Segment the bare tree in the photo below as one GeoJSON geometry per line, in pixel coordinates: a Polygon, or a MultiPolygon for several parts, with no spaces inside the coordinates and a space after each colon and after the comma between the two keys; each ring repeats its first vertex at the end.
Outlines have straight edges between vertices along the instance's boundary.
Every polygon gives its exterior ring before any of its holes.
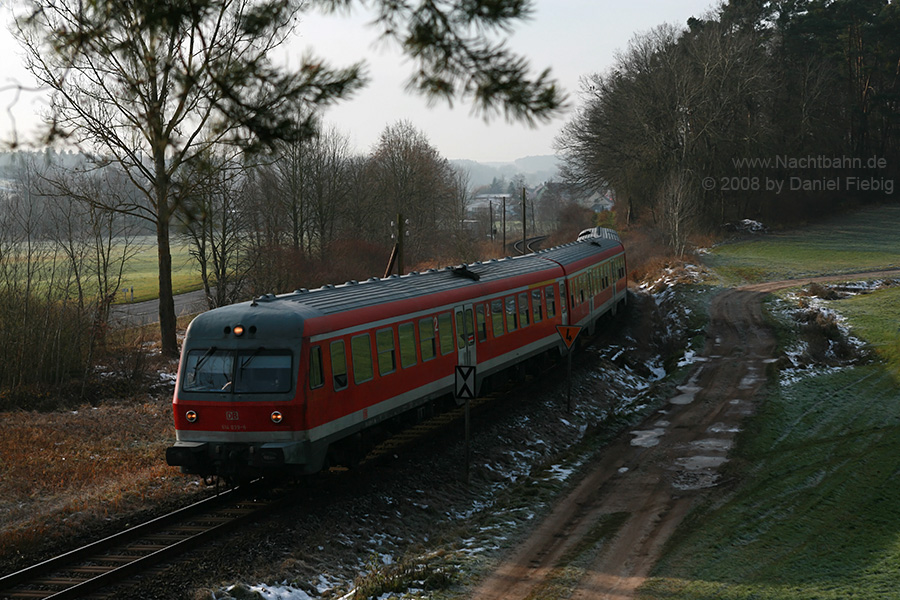
{"type": "Polygon", "coordinates": [[[381,223],[379,230],[388,232],[387,226],[399,214],[410,221],[409,236],[404,243],[405,253],[410,260],[417,260],[434,255],[435,249],[458,225],[456,219],[458,215],[456,186],[460,183],[451,165],[428,141],[425,135],[407,122],[401,121],[385,128],[370,159],[369,175],[375,200],[381,212],[378,218],[381,223]]]}
{"type": "Polygon", "coordinates": [[[306,174],[303,188],[306,201],[308,218],[310,245],[317,253],[319,258],[323,258],[328,246],[335,240],[340,217],[346,213],[352,189],[348,181],[347,174],[351,155],[348,138],[332,127],[307,140],[307,149],[302,162],[303,170],[306,174]]]}
{"type": "Polygon", "coordinates": [[[184,212],[180,217],[180,225],[190,242],[190,252],[200,267],[201,276],[208,307],[213,308],[233,303],[242,297],[244,280],[253,265],[245,239],[248,233],[249,207],[244,199],[251,184],[250,177],[252,169],[240,163],[239,158],[210,152],[200,161],[194,161],[186,174],[184,185],[191,189],[184,212]]]}
{"type": "MultiPolygon", "coordinates": [[[[759,107],[765,105],[771,86],[759,37],[752,31],[730,30],[727,25],[711,22],[687,32],[663,25],[635,38],[606,75],[594,75],[584,82],[585,105],[565,127],[555,143],[565,159],[564,176],[567,181],[588,189],[612,188],[625,208],[626,221],[631,222],[644,210],[656,225],[675,228],[667,232],[672,245],[682,249],[687,228],[724,213],[721,189],[701,190],[700,181],[705,177],[717,183],[722,175],[734,175],[733,156],[758,156],[768,140],[769,126],[759,107]]],[[[740,199],[740,195],[731,195],[732,202],[740,199]]]]}
{"type": "Polygon", "coordinates": [[[288,74],[275,68],[267,57],[284,41],[297,9],[295,1],[191,0],[184,2],[123,2],[30,0],[31,11],[19,18],[19,36],[28,53],[28,68],[42,84],[54,91],[51,135],[62,135],[120,166],[143,195],[143,200],[123,209],[154,224],[158,247],[160,298],[159,308],[162,349],[167,355],[177,354],[171,272],[170,223],[186,200],[173,183],[179,171],[215,144],[234,143],[251,150],[277,139],[300,139],[309,132],[309,121],[294,119],[304,104],[326,104],[360,85],[358,68],[335,72],[324,68],[302,68],[298,73],[288,74]]]}
{"type": "MultiPolygon", "coordinates": [[[[30,9],[17,20],[19,36],[28,53],[28,67],[41,83],[54,91],[51,134],[61,134],[121,164],[146,199],[132,211],[155,224],[159,251],[160,321],[163,352],[177,354],[168,228],[184,200],[172,184],[175,173],[211,144],[231,142],[252,150],[279,140],[297,141],[310,134],[314,109],[354,92],[365,80],[358,65],[344,70],[331,70],[320,60],[309,56],[294,74],[275,68],[269,59],[291,30],[297,13],[304,4],[299,0],[194,0],[160,2],[81,0],[26,0],[30,9]]],[[[381,0],[377,22],[385,37],[395,38],[417,65],[409,86],[434,99],[471,98],[485,115],[500,110],[509,118],[531,122],[552,117],[563,103],[561,94],[547,71],[530,80],[528,63],[484,33],[507,31],[511,22],[529,15],[529,6],[520,0],[401,3],[381,0]]],[[[352,4],[352,0],[314,2],[310,4],[334,10],[352,4]]]]}
{"type": "Polygon", "coordinates": [[[41,180],[33,163],[26,162],[17,170],[15,190],[0,196],[2,207],[0,211],[0,325],[0,387],[13,388],[35,384],[62,384],[72,375],[86,368],[91,327],[90,306],[82,308],[75,302],[59,301],[58,290],[65,287],[71,276],[70,266],[52,240],[51,207],[47,199],[40,194],[38,185],[41,180]]]}

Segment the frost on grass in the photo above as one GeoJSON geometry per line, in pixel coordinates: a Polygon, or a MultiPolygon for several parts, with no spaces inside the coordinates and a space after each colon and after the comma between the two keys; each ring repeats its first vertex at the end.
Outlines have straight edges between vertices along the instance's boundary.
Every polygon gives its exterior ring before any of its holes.
{"type": "MultiPolygon", "coordinates": [[[[622,332],[577,351],[578,365],[571,380],[572,407],[569,411],[564,384],[543,386],[538,381],[530,386],[527,401],[505,405],[501,418],[492,418],[472,441],[471,484],[464,486],[453,476],[438,481],[415,479],[408,487],[377,495],[374,502],[363,497],[355,499],[347,527],[325,533],[305,551],[294,553],[295,561],[312,566],[330,556],[329,568],[343,575],[329,580],[328,598],[432,598],[429,587],[452,576],[452,569],[487,561],[549,509],[555,495],[571,482],[589,457],[591,450],[574,451],[589,433],[609,424],[626,423],[654,403],[655,383],[666,376],[659,345],[683,334],[683,320],[673,279],[658,287],[661,299],[644,292],[629,299],[640,325],[624,327],[622,332]],[[417,519],[428,522],[424,525],[408,525],[417,519]]],[[[303,599],[312,592],[309,572],[285,583],[243,585],[263,598],[303,599]]],[[[448,473],[463,471],[460,462],[462,439],[448,446],[447,454],[458,453],[450,461],[435,456],[427,471],[448,473]]],[[[219,599],[235,597],[230,588],[217,591],[219,599]]]]}
{"type": "Polygon", "coordinates": [[[776,304],[775,313],[783,321],[794,323],[799,333],[796,340],[785,348],[780,371],[781,385],[789,386],[805,378],[834,372],[865,359],[867,354],[866,343],[854,335],[846,319],[828,302],[898,284],[897,280],[872,280],[855,282],[832,286],[811,284],[798,292],[788,294],[776,304]]]}

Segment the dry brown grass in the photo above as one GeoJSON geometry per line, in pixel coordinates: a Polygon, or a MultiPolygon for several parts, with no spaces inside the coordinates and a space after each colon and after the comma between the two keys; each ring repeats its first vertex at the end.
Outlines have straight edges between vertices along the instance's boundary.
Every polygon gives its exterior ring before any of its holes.
{"type": "Polygon", "coordinates": [[[626,231],[620,231],[627,254],[627,261],[630,280],[636,283],[644,282],[649,279],[654,279],[669,266],[682,264],[687,257],[680,256],[667,246],[659,233],[652,230],[639,228],[631,228],[626,231]]]}
{"type": "Polygon", "coordinates": [[[161,357],[154,347],[153,331],[130,330],[116,333],[96,375],[83,390],[90,394],[90,403],[77,401],[75,396],[34,399],[22,398],[6,406],[21,406],[0,412],[0,574],[9,572],[54,553],[87,542],[191,500],[207,491],[196,478],[184,476],[165,464],[164,450],[174,439],[170,384],[161,381],[160,373],[174,373],[178,363],[161,357]]]}
{"type": "Polygon", "coordinates": [[[183,476],[165,464],[164,449],[174,438],[169,397],[147,398],[142,402],[94,407],[85,405],[76,410],[45,413],[18,411],[0,413],[0,563],[4,572],[45,552],[53,551],[92,531],[102,531],[111,521],[121,521],[142,512],[154,512],[162,507],[197,495],[201,488],[196,479],[183,476]]]}

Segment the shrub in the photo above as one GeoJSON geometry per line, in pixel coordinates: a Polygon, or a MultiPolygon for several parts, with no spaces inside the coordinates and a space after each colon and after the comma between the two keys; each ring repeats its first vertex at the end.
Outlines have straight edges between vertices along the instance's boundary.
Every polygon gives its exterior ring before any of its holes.
{"type": "Polygon", "coordinates": [[[91,311],[79,308],[73,303],[51,301],[27,294],[6,293],[0,293],[0,388],[11,389],[38,384],[59,386],[86,372],[93,346],[103,329],[103,324],[93,322],[91,311]]]}

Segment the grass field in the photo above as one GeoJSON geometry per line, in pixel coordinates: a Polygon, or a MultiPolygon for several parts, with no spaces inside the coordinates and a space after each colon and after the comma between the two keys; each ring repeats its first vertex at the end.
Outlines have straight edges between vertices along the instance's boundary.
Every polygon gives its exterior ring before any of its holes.
{"type": "MultiPolygon", "coordinates": [[[[122,289],[115,300],[120,303],[126,300],[124,289],[128,289],[127,300],[131,301],[130,288],[134,288],[134,301],[137,302],[158,298],[158,251],[154,236],[143,236],[138,240],[141,250],[126,263],[122,289]]],[[[199,289],[202,285],[198,264],[188,253],[188,245],[177,240],[173,240],[171,245],[174,294],[178,294],[199,289]]]]}
{"type": "MultiPolygon", "coordinates": [[[[870,364],[813,371],[802,377],[772,381],[770,392],[748,424],[730,458],[726,479],[730,488],[693,512],[672,539],[662,560],[639,596],[643,599],[865,599],[900,598],[900,329],[900,287],[887,287],[876,292],[828,302],[828,306],[845,316],[855,336],[865,339],[880,357],[870,364]]],[[[900,238],[892,226],[900,221],[900,207],[881,207],[799,232],[766,236],[758,240],[718,247],[712,261],[729,282],[775,279],[895,267],[900,263],[900,238]]]]}
{"type": "Polygon", "coordinates": [[[854,334],[868,341],[888,363],[888,367],[897,377],[900,384],[900,287],[890,287],[871,294],[862,294],[843,300],[829,302],[830,306],[848,318],[852,325],[854,334]]]}
{"type": "Polygon", "coordinates": [[[706,506],[684,524],[650,583],[642,591],[642,598],[802,599],[881,598],[897,597],[900,568],[900,391],[892,374],[882,365],[869,365],[803,379],[772,394],[762,406],[732,458],[730,476],[739,482],[723,504],[706,506]]]}
{"type": "Polygon", "coordinates": [[[900,205],[887,205],[832,218],[828,221],[793,231],[771,233],[743,241],[718,245],[704,258],[707,265],[712,266],[727,285],[806,277],[816,275],[837,274],[873,270],[900,268],[900,205]]]}

